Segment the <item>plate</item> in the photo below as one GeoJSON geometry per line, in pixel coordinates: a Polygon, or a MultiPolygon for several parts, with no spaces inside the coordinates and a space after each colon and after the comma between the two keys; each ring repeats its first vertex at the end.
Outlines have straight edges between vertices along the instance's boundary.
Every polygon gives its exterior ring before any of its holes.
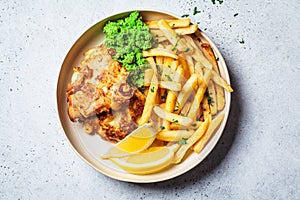
{"type": "MultiPolygon", "coordinates": [[[[68,116],[67,111],[68,106],[67,102],[66,89],[69,82],[70,82],[73,71],[73,67],[77,65],[83,58],[83,53],[92,47],[99,45],[104,39],[104,35],[102,30],[106,22],[116,20],[128,16],[131,11],[127,11],[106,18],[100,21],[84,32],[71,48],[66,56],[62,65],[58,79],[57,90],[57,105],[59,117],[66,136],[73,148],[83,160],[95,169],[104,174],[112,178],[128,182],[145,183],[164,181],[178,176],[188,171],[200,163],[212,150],[218,141],[224,129],[228,117],[230,106],[231,97],[230,93],[225,92],[225,98],[226,102],[224,110],[220,112],[225,114],[224,119],[218,129],[210,140],[199,154],[192,152],[184,161],[177,165],[174,165],[158,173],[146,175],[136,175],[127,173],[108,160],[103,160],[99,158],[112,144],[104,141],[97,135],[92,136],[84,133],[81,124],[71,122],[68,116]]],[[[215,45],[204,33],[199,30],[200,34],[200,38],[210,44],[219,60],[218,61],[221,76],[230,84],[229,76],[225,62],[221,54],[215,45]]],[[[138,10],[144,21],[179,18],[176,15],[160,11],[148,10],[138,10]]]]}

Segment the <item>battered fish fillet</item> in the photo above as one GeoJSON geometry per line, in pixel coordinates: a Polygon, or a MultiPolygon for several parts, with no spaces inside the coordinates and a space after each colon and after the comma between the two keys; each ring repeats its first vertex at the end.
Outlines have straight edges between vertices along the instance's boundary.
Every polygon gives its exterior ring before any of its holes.
{"type": "Polygon", "coordinates": [[[129,133],[137,127],[136,122],[142,113],[145,101],[145,97],[139,90],[134,87],[129,85],[126,81],[128,74],[125,69],[118,62],[113,60],[104,45],[99,46],[91,49],[84,53],[84,58],[80,63],[80,67],[75,67],[71,82],[66,91],[68,97],[67,100],[69,104],[68,109],[68,113],[70,120],[74,122],[77,121],[83,123],[83,128],[88,134],[97,133],[104,139],[113,142],[117,142],[121,140],[129,133]]]}

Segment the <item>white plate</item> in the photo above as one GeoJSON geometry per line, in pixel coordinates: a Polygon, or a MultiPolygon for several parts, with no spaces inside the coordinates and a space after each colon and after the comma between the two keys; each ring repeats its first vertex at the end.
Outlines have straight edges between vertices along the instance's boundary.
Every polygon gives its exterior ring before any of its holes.
{"type": "MultiPolygon", "coordinates": [[[[210,140],[199,154],[194,153],[190,153],[183,162],[177,165],[173,165],[162,171],[154,174],[144,175],[136,175],[127,173],[108,160],[103,160],[99,158],[112,144],[104,141],[97,135],[92,136],[84,133],[81,124],[70,122],[67,112],[67,100],[66,92],[67,84],[70,82],[73,71],[73,67],[77,65],[83,57],[83,53],[90,48],[100,44],[103,41],[104,37],[102,30],[107,21],[111,21],[128,16],[131,11],[128,12],[120,13],[106,18],[97,23],[85,32],[74,44],[66,56],[61,68],[60,74],[58,79],[57,92],[57,99],[58,111],[62,126],[69,141],[74,149],[83,160],[100,172],[110,177],[123,181],[145,183],[162,181],[176,177],[188,171],[200,163],[212,150],[218,141],[224,129],[228,117],[230,106],[230,93],[225,92],[225,96],[226,104],[224,109],[221,113],[225,113],[225,117],[221,125],[210,140]]],[[[227,67],[221,54],[212,41],[203,33],[199,30],[202,40],[206,41],[210,44],[219,60],[218,62],[221,75],[229,84],[230,82],[227,67]]],[[[151,20],[180,18],[174,15],[159,11],[147,10],[139,10],[140,13],[145,21],[151,20]]]]}

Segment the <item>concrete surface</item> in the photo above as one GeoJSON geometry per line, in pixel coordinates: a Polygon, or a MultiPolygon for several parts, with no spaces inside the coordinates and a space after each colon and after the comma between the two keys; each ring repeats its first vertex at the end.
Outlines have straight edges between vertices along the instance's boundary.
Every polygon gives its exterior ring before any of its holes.
{"type": "Polygon", "coordinates": [[[300,2],[296,0],[287,1],[273,0],[254,0],[248,1],[228,0],[221,4],[212,4],[211,0],[177,1],[134,1],[130,0],[92,1],[8,1],[0,0],[0,112],[0,199],[285,199],[300,199],[300,193],[300,83],[300,61],[299,57],[300,41],[300,2]],[[179,14],[189,14],[194,23],[199,22],[199,25],[217,45],[225,57],[231,75],[232,85],[235,90],[232,97],[232,108],[227,126],[221,139],[212,153],[200,164],[188,173],[168,181],[152,184],[136,184],[121,182],[104,176],[82,161],[72,149],[67,141],[60,124],[56,109],[56,84],[61,64],[70,47],[83,32],[102,18],[116,12],[137,8],[158,9],[179,14]],[[193,11],[195,6],[202,12],[194,16],[193,11]]]}

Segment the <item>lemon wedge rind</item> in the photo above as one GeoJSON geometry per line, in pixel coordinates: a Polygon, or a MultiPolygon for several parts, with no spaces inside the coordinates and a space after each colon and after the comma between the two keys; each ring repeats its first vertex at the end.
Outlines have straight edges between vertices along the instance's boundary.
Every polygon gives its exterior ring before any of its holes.
{"type": "Polygon", "coordinates": [[[172,164],[174,156],[174,151],[171,149],[167,147],[163,147],[161,148],[157,148],[157,150],[150,151],[145,153],[139,153],[132,155],[131,155],[127,158],[124,159],[120,158],[110,158],[110,160],[124,170],[130,173],[135,174],[142,175],[154,173],[159,171],[165,168],[171,164],[172,164]]]}

